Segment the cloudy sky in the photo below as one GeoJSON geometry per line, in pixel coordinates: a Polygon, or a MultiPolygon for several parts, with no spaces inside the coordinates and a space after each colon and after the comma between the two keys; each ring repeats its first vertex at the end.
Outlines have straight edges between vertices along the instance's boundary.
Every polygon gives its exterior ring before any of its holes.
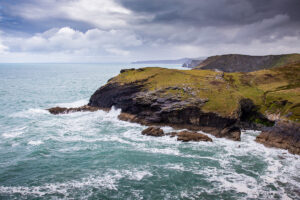
{"type": "Polygon", "coordinates": [[[300,0],[0,0],[0,62],[117,62],[156,59],[173,59],[185,57],[199,57],[220,54],[237,53],[258,55],[300,52],[300,0]]]}

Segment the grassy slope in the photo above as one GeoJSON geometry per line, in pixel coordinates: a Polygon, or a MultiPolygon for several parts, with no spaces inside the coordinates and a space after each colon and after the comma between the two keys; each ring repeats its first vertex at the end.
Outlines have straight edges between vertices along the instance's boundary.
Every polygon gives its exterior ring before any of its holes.
{"type": "MultiPolygon", "coordinates": [[[[287,64],[295,63],[296,62],[300,62],[300,54],[285,54],[281,55],[277,55],[281,57],[280,58],[279,60],[274,59],[276,60],[269,66],[266,68],[270,68],[283,66],[287,64]]],[[[226,56],[228,60],[229,59],[228,56],[230,55],[223,55],[219,56],[215,56],[211,57],[207,60],[206,60],[197,67],[194,68],[196,69],[200,69],[205,66],[211,62],[214,62],[219,59],[222,59],[223,56],[226,56]]],[[[232,56],[236,56],[234,53],[232,56]]],[[[230,63],[228,63],[228,66],[230,66],[230,63]]]]}
{"type": "Polygon", "coordinates": [[[274,63],[273,66],[274,67],[278,67],[286,65],[287,63],[291,63],[298,62],[300,61],[300,54],[286,54],[288,55],[283,55],[280,60],[274,63]]]}
{"type": "Polygon", "coordinates": [[[165,95],[172,94],[184,99],[193,98],[206,98],[210,100],[202,107],[203,111],[210,112],[216,112],[223,116],[236,116],[239,105],[239,100],[243,98],[250,98],[259,108],[262,113],[275,116],[280,115],[282,119],[287,119],[300,122],[300,63],[282,67],[278,67],[267,70],[263,70],[247,73],[225,73],[206,70],[179,70],[159,68],[146,68],[142,71],[137,70],[124,72],[110,81],[114,82],[125,83],[130,83],[141,80],[147,79],[144,85],[144,89],[152,91],[162,89],[166,89],[165,95]],[[176,89],[167,87],[177,87],[176,89]]]}

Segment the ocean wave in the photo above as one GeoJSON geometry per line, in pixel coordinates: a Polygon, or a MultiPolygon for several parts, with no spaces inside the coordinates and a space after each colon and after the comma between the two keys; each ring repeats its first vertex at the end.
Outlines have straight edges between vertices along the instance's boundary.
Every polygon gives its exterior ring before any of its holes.
{"type": "Polygon", "coordinates": [[[31,108],[27,110],[26,110],[11,114],[10,117],[23,118],[30,118],[36,116],[44,115],[48,115],[50,114],[47,110],[39,108],[31,108]]]}
{"type": "MultiPolygon", "coordinates": [[[[134,170],[110,170],[106,173],[101,175],[96,176],[92,176],[78,180],[74,180],[62,183],[51,183],[39,186],[34,186],[30,187],[24,186],[0,186],[0,194],[20,194],[23,196],[37,196],[42,197],[46,195],[56,196],[61,195],[68,198],[69,197],[76,196],[76,192],[80,191],[81,189],[85,189],[92,190],[95,188],[104,190],[108,190],[117,191],[118,189],[118,180],[125,179],[137,181],[141,181],[145,177],[149,177],[153,174],[146,170],[132,169],[134,170]]],[[[83,197],[87,199],[87,196],[83,197]]]]}
{"type": "Polygon", "coordinates": [[[43,141],[39,140],[34,140],[36,141],[32,140],[28,142],[28,145],[37,146],[38,146],[44,143],[43,141]]]}
{"type": "Polygon", "coordinates": [[[28,127],[20,127],[22,128],[17,128],[7,132],[6,132],[1,135],[5,138],[15,138],[20,136],[26,131],[24,130],[28,127]]]}

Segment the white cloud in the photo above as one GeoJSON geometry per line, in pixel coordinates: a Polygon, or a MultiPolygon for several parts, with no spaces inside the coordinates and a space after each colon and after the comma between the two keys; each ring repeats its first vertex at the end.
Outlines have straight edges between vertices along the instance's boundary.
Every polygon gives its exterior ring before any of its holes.
{"type": "Polygon", "coordinates": [[[108,30],[110,31],[101,30],[97,28],[88,30],[85,33],[68,27],[58,29],[54,28],[42,33],[37,33],[29,37],[4,36],[0,37],[0,62],[13,62],[18,60],[22,60],[32,62],[100,62],[123,61],[129,59],[133,50],[140,47],[143,43],[133,32],[126,30],[108,30]]]}
{"type": "Polygon", "coordinates": [[[3,34],[0,30],[0,54],[4,54],[8,49],[8,47],[3,44],[2,34],[3,34]]]}
{"type": "Polygon", "coordinates": [[[0,55],[1,53],[5,53],[5,51],[9,48],[7,47],[5,45],[4,46],[0,40],[0,55]]]}
{"type": "Polygon", "coordinates": [[[22,3],[22,6],[18,5],[14,6],[15,15],[18,15],[27,19],[35,20],[48,19],[65,19],[85,22],[95,26],[99,28],[105,28],[107,29],[112,28],[123,27],[127,25],[127,19],[132,17],[131,11],[125,8],[118,4],[113,0],[63,0],[59,1],[53,0],[34,0],[33,2],[27,3],[22,3]]]}
{"type": "Polygon", "coordinates": [[[11,51],[20,52],[63,52],[72,53],[80,51],[82,52],[97,53],[101,53],[106,52],[107,54],[128,55],[130,51],[127,49],[133,48],[142,44],[142,41],[137,38],[132,32],[124,30],[115,30],[105,31],[97,29],[91,29],[85,32],[78,31],[73,29],[69,27],[65,27],[60,29],[52,29],[47,31],[43,33],[39,33],[27,38],[21,38],[9,37],[5,39],[5,44],[10,47],[11,51]]]}

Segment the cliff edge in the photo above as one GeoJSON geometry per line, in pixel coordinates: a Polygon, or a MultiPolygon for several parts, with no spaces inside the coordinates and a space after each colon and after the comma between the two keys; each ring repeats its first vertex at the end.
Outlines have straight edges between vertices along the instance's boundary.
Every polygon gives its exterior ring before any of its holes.
{"type": "Polygon", "coordinates": [[[256,56],[245,55],[235,54],[230,54],[226,55],[221,55],[208,57],[208,58],[193,68],[196,69],[204,69],[219,70],[225,72],[251,72],[259,70],[268,69],[275,67],[278,67],[297,62],[300,62],[300,54],[292,54],[278,55],[256,56]]]}

